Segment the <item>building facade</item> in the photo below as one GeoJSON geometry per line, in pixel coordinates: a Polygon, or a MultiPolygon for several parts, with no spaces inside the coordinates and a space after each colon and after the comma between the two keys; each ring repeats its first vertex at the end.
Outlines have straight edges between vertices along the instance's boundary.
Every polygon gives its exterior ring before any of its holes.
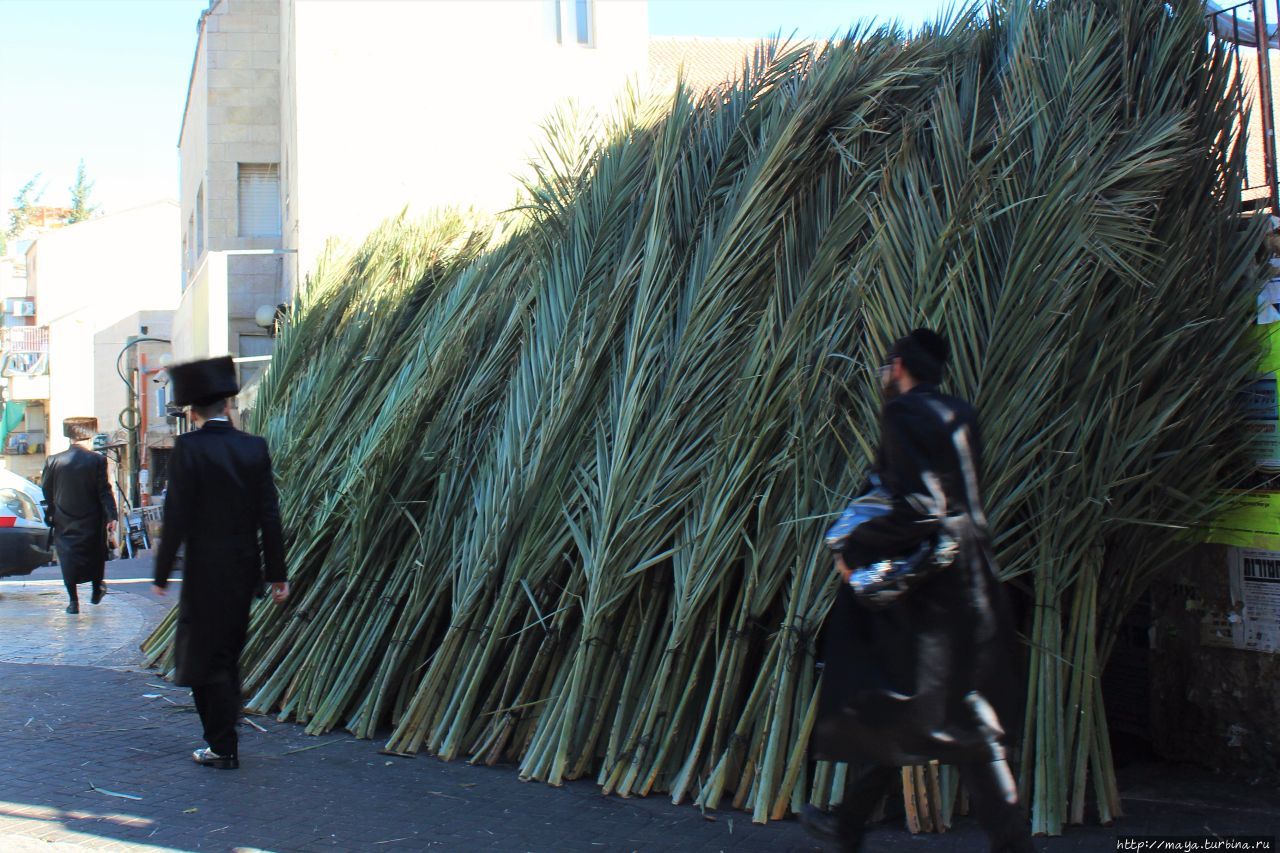
{"type": "Polygon", "coordinates": [[[262,355],[270,352],[270,337],[253,319],[261,306],[273,307],[286,299],[283,281],[279,177],[280,153],[280,4],[272,0],[214,0],[202,15],[179,138],[181,218],[182,290],[174,327],[174,357],[181,361],[213,354],[262,355]]]}
{"type": "Polygon", "coordinates": [[[282,120],[281,183],[285,247],[293,252],[286,274],[290,290],[310,272],[330,239],[346,245],[357,244],[382,221],[407,209],[411,215],[451,206],[498,212],[516,203],[520,175],[526,174],[544,125],[557,108],[569,101],[586,110],[608,110],[631,82],[645,77],[648,61],[648,10],[646,0],[501,0],[410,3],[357,0],[282,0],[282,120]]]}
{"type": "MultiPolygon", "coordinates": [[[[22,404],[25,422],[8,434],[5,449],[10,468],[28,478],[38,475],[46,455],[69,447],[59,424],[67,417],[95,415],[101,432],[118,437],[127,433],[133,416],[128,413],[127,371],[135,356],[129,337],[152,337],[166,340],[180,291],[178,204],[161,201],[43,233],[25,252],[26,297],[34,306],[34,325],[6,328],[6,404],[22,404]]],[[[151,345],[152,359],[169,350],[167,342],[151,345]]]]}
{"type": "MultiPolygon", "coordinates": [[[[273,309],[288,302],[329,245],[353,247],[381,222],[406,210],[414,216],[447,206],[497,212],[513,206],[550,117],[568,105],[585,113],[608,113],[630,87],[670,89],[681,67],[697,87],[739,74],[754,44],[746,40],[649,39],[647,0],[435,0],[426,3],[385,0],[213,0],[201,17],[180,135],[184,289],[173,332],[178,360],[228,353],[247,358],[270,355],[273,309]]],[[[252,383],[261,362],[242,363],[242,385],[252,383]]]]}
{"type": "Polygon", "coordinates": [[[415,214],[450,205],[496,210],[512,205],[539,127],[558,104],[571,99],[592,108],[610,105],[630,77],[644,73],[647,63],[647,0],[600,3],[584,0],[402,3],[362,0],[213,0],[201,18],[180,135],[183,294],[174,323],[175,358],[180,360],[228,352],[241,357],[269,356],[272,309],[286,302],[331,239],[354,243],[384,219],[409,207],[415,214]]]}

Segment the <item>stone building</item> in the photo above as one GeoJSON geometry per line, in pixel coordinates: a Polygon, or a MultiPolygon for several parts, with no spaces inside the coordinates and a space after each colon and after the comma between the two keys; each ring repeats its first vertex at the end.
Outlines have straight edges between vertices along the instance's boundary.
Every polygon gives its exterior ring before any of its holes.
{"type": "MultiPolygon", "coordinates": [[[[176,359],[223,353],[249,358],[270,354],[273,308],[288,301],[331,241],[354,245],[382,221],[407,209],[413,215],[452,205],[494,212],[511,206],[549,116],[568,102],[583,110],[609,111],[630,84],[670,89],[680,68],[697,87],[738,74],[754,43],[744,40],[648,38],[647,0],[506,0],[373,3],[365,0],[213,0],[201,17],[180,138],[184,292],[174,326],[176,359]]],[[[251,384],[261,366],[244,361],[241,384],[251,384]]]]}

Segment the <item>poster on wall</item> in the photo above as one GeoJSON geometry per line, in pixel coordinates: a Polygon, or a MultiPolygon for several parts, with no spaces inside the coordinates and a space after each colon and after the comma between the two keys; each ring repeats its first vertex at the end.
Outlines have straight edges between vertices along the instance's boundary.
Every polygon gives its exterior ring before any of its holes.
{"type": "MultiPolygon", "coordinates": [[[[1228,561],[1232,607],[1225,620],[1230,629],[1230,645],[1236,649],[1273,653],[1280,653],[1280,551],[1232,548],[1228,551],[1228,561]]],[[[1220,639],[1225,639],[1221,627],[1216,633],[1220,639]]]]}
{"type": "Polygon", "coordinates": [[[1255,652],[1280,652],[1280,551],[1256,551],[1250,548],[1231,548],[1231,601],[1239,603],[1241,644],[1235,647],[1255,652]]]}
{"type": "Polygon", "coordinates": [[[1280,551],[1280,491],[1260,491],[1234,493],[1226,510],[1206,528],[1205,542],[1272,551],[1280,551]]]}
{"type": "Polygon", "coordinates": [[[1275,488],[1276,478],[1280,471],[1280,395],[1278,391],[1280,372],[1280,277],[1267,283],[1259,294],[1255,329],[1261,355],[1260,370],[1252,383],[1242,391],[1238,402],[1248,418],[1250,454],[1254,463],[1252,489],[1235,493],[1226,509],[1206,529],[1204,541],[1266,551],[1280,551],[1280,489],[1275,488]]]}

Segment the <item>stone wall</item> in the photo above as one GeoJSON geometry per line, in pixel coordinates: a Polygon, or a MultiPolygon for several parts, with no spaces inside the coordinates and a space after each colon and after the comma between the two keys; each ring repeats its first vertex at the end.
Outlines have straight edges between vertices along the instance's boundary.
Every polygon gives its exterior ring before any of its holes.
{"type": "Polygon", "coordinates": [[[1165,758],[1195,763],[1254,781],[1280,782],[1280,655],[1230,648],[1232,613],[1239,617],[1230,592],[1227,547],[1202,544],[1168,572],[1152,589],[1151,712],[1153,741],[1157,752],[1165,758]]]}

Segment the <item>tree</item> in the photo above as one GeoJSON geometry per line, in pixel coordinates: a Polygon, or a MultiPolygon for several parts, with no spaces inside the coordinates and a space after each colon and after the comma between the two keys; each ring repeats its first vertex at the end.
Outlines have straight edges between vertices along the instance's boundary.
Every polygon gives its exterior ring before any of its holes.
{"type": "Polygon", "coordinates": [[[71,197],[71,213],[67,220],[68,224],[72,224],[89,219],[98,209],[96,205],[89,204],[89,196],[95,184],[87,179],[84,161],[82,158],[79,164],[75,183],[70,187],[71,197]]]}
{"type": "Polygon", "coordinates": [[[10,226],[7,232],[7,237],[19,237],[29,221],[31,209],[39,201],[43,194],[43,189],[37,192],[35,186],[40,177],[40,173],[38,173],[24,185],[14,199],[14,207],[10,213],[10,226]]]}

